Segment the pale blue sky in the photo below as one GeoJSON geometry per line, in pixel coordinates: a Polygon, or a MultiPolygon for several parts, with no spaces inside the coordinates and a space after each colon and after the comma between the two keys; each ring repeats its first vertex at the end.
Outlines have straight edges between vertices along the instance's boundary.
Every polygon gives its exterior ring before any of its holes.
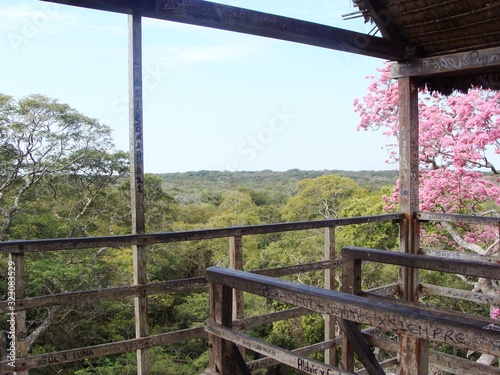
{"type": "MultiPolygon", "coordinates": [[[[384,65],[381,60],[287,42],[162,21],[143,19],[144,133],[145,162],[146,172],[156,173],[198,170],[263,170],[312,169],[373,170],[398,168],[385,163],[386,153],[381,147],[389,140],[380,134],[355,131],[359,118],[353,111],[353,99],[364,96],[368,83],[364,76],[374,74],[376,68],[384,65]]],[[[0,92],[19,98],[34,93],[40,93],[69,104],[83,113],[111,126],[117,148],[128,151],[128,65],[127,16],[48,3],[35,0],[0,0],[0,92]]],[[[295,0],[228,0],[221,3],[255,9],[363,32],[371,29],[360,20],[343,21],[341,15],[354,11],[350,0],[299,1],[295,0]]]]}

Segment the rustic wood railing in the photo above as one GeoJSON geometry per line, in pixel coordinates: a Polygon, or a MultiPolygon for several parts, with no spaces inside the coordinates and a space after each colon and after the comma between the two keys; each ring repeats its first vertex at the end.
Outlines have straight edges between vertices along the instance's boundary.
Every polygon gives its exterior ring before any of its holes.
{"type": "MultiPolygon", "coordinates": [[[[500,276],[500,264],[486,264],[482,262],[459,260],[361,248],[348,247],[343,249],[343,292],[332,291],[245,272],[214,267],[207,269],[207,278],[210,284],[211,295],[210,316],[205,328],[210,335],[211,368],[215,373],[228,374],[246,374],[247,365],[241,359],[233,343],[239,345],[307,373],[330,374],[354,374],[354,352],[368,374],[385,374],[383,367],[397,363],[396,357],[382,364],[377,361],[369,346],[375,344],[398,354],[399,344],[386,338],[369,335],[361,330],[360,326],[378,328],[383,331],[401,333],[454,347],[500,356],[500,323],[492,319],[433,308],[405,301],[378,297],[376,304],[369,294],[361,295],[362,261],[377,262],[407,267],[495,279],[500,276]],[[303,355],[282,349],[232,329],[231,307],[233,289],[241,290],[319,313],[336,317],[344,335],[342,362],[343,369],[311,359],[303,355]]],[[[429,353],[430,361],[436,361],[442,369],[453,373],[482,374],[498,374],[499,370],[494,368],[434,351],[429,353]]]]}
{"type": "MultiPolygon", "coordinates": [[[[254,235],[315,229],[324,229],[325,239],[324,257],[321,261],[253,272],[257,275],[273,278],[318,270],[325,271],[325,290],[335,290],[335,270],[343,265],[343,261],[335,251],[335,228],[349,225],[391,221],[397,224],[404,220],[401,214],[292,223],[287,223],[168,233],[158,233],[102,237],[0,242],[0,252],[8,256],[15,266],[15,306],[12,312],[8,299],[0,302],[0,312],[9,315],[15,312],[16,319],[17,349],[15,361],[9,360],[0,361],[0,373],[9,373],[15,371],[19,374],[25,374],[31,369],[128,352],[199,338],[208,337],[203,327],[189,329],[123,341],[30,356],[26,352],[23,340],[26,334],[25,312],[29,309],[62,305],[74,305],[138,297],[206,288],[207,284],[205,277],[152,283],[97,290],[81,291],[42,296],[24,297],[24,266],[26,253],[84,249],[88,248],[146,246],[155,244],[228,238],[230,267],[236,270],[243,270],[243,256],[242,237],[254,235]]],[[[452,272],[481,275],[492,279],[500,261],[498,256],[484,256],[432,249],[420,249],[420,255],[406,254],[394,264],[394,253],[371,253],[365,260],[385,262],[403,267],[416,267],[424,269],[429,265],[441,261],[452,272]],[[416,265],[414,261],[429,262],[416,265]]],[[[238,329],[246,329],[277,321],[309,314],[311,309],[304,306],[260,316],[245,317],[241,290],[235,288],[232,295],[231,324],[238,329]]],[[[334,314],[324,313],[325,325],[324,341],[294,351],[295,359],[319,352],[325,351],[325,374],[336,366],[336,347],[350,348],[346,338],[337,337],[335,324],[338,319],[334,314]]],[[[449,371],[457,366],[466,374],[500,374],[497,369],[454,356],[430,350],[429,361],[433,367],[449,371]]],[[[500,304],[499,296],[448,288],[427,284],[420,284],[421,293],[467,300],[482,304],[500,304]]],[[[490,225],[500,229],[500,218],[418,213],[417,218],[422,222],[432,221],[490,225]]],[[[398,342],[379,334],[388,327],[379,328],[367,327],[361,332],[368,344],[396,354],[400,348],[398,342]]],[[[400,293],[402,286],[399,282],[362,292],[356,284],[348,291],[366,298],[377,299],[385,303],[387,299],[400,293]]],[[[277,364],[277,359],[269,356],[246,364],[247,368],[252,370],[277,364]]],[[[344,349],[343,361],[351,367],[353,355],[344,349]]],[[[412,308],[412,304],[391,298],[389,303],[412,308]]],[[[445,330],[444,335],[449,342],[453,336],[458,345],[465,335],[451,336],[445,330]]],[[[396,356],[383,363],[381,367],[393,365],[398,362],[396,356]]],[[[343,272],[343,276],[357,274],[357,269],[343,272]]],[[[488,322],[495,329],[487,330],[498,336],[495,323],[488,322]]],[[[313,362],[302,362],[304,366],[312,366],[313,362]]],[[[408,333],[412,333],[414,326],[408,326],[408,333]]],[[[477,351],[493,352],[482,347],[477,351]]],[[[350,285],[349,279],[344,279],[344,285],[350,285]]],[[[366,368],[357,373],[368,373],[366,368]]],[[[350,253],[346,253],[346,259],[351,259],[350,253]]],[[[237,341],[240,347],[245,345],[237,341]]]]}
{"type": "MultiPolygon", "coordinates": [[[[21,374],[33,369],[52,365],[56,365],[109,355],[135,351],[156,346],[163,346],[177,342],[206,337],[203,327],[189,329],[116,342],[30,356],[27,353],[24,339],[26,335],[26,309],[64,305],[74,305],[146,296],[155,294],[176,292],[206,288],[206,281],[203,277],[105,289],[73,292],[42,296],[24,297],[25,261],[25,253],[86,249],[87,248],[145,246],[156,244],[224,238],[229,238],[231,267],[237,269],[243,269],[241,240],[243,236],[317,229],[325,229],[325,256],[323,261],[266,270],[254,271],[263,275],[277,277],[318,270],[325,270],[325,288],[335,288],[334,272],[343,262],[335,257],[335,227],[385,221],[400,222],[401,214],[390,214],[377,216],[277,224],[178,232],[98,237],[0,242],[0,252],[9,256],[9,261],[15,264],[15,305],[9,304],[9,300],[0,301],[0,312],[7,314],[15,314],[16,334],[16,353],[15,360],[9,359],[0,362],[0,373],[10,373],[14,371],[21,374]]],[[[307,314],[307,309],[293,309],[244,319],[242,295],[235,291],[235,305],[233,319],[238,319],[237,325],[248,328],[307,314]]],[[[334,320],[329,316],[325,316],[325,337],[333,343],[335,336],[334,320]]],[[[335,355],[330,345],[321,344],[305,349],[308,353],[326,350],[327,355],[334,360],[335,355]]],[[[256,367],[265,365],[265,361],[261,361],[256,367]]]]}

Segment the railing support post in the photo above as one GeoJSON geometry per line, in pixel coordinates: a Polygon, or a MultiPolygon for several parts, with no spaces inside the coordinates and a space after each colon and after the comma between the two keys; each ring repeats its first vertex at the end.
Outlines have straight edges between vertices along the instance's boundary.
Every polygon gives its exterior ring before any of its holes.
{"type": "MultiPolygon", "coordinates": [[[[211,282],[209,291],[210,297],[209,319],[226,327],[231,328],[232,326],[232,320],[233,292],[232,288],[211,282]]],[[[234,368],[234,362],[231,357],[231,351],[227,349],[229,347],[224,339],[213,335],[209,335],[209,362],[211,371],[225,375],[232,375],[234,368]]]]}
{"type": "MultiPolygon", "coordinates": [[[[345,293],[358,295],[361,291],[361,260],[357,259],[343,258],[342,273],[342,292],[345,293]]],[[[342,367],[347,371],[354,372],[354,348],[344,333],[342,336],[342,367]]]]}
{"type": "MultiPolygon", "coordinates": [[[[19,310],[9,317],[14,319],[15,335],[15,353],[16,359],[28,356],[28,347],[26,323],[26,310],[19,310]]],[[[14,284],[15,295],[14,299],[17,300],[24,298],[25,288],[25,253],[9,253],[9,264],[13,264],[15,277],[14,284]]],[[[28,371],[15,371],[14,375],[28,375],[28,371]]]]}
{"type": "MultiPolygon", "coordinates": [[[[129,19],[129,75],[130,105],[129,111],[130,165],[131,204],[132,218],[132,234],[145,234],[144,188],[143,128],[142,72],[142,20],[140,14],[130,14],[129,19]]],[[[136,338],[149,336],[147,296],[134,297],[134,307],[136,338]]],[[[145,245],[133,245],[132,249],[133,255],[133,285],[140,285],[147,284],[146,249],[145,245]]],[[[137,375],[148,375],[150,371],[149,349],[138,349],[137,354],[137,375]]]]}
{"type": "MultiPolygon", "coordinates": [[[[335,244],[335,227],[325,227],[325,250],[324,259],[328,261],[336,259],[335,244]]],[[[330,315],[323,315],[325,327],[324,330],[324,341],[333,340],[336,336],[336,319],[330,315]]],[[[336,286],[336,282],[335,278],[336,270],[330,268],[325,270],[325,279],[324,288],[328,290],[335,290],[336,286]]],[[[327,365],[336,366],[336,346],[325,350],[325,362],[327,365]]]]}
{"type": "MultiPolygon", "coordinates": [[[[399,81],[399,122],[400,180],[400,210],[404,217],[400,225],[400,251],[413,254],[418,253],[420,245],[420,228],[416,214],[419,209],[419,132],[418,109],[418,85],[413,77],[401,77],[399,81]]],[[[400,358],[399,375],[428,375],[428,340],[409,337],[402,332],[399,336],[400,346],[400,358]]],[[[408,301],[418,301],[419,274],[417,269],[404,267],[401,270],[401,286],[402,298],[408,301]]]]}
{"type": "MultiPolygon", "coordinates": [[[[242,240],[242,236],[235,236],[229,238],[229,250],[230,268],[233,269],[243,271],[243,255],[242,240]]],[[[243,292],[233,288],[233,300],[232,319],[235,320],[244,318],[244,301],[243,292]]],[[[238,347],[243,357],[245,356],[245,347],[238,347]]]]}

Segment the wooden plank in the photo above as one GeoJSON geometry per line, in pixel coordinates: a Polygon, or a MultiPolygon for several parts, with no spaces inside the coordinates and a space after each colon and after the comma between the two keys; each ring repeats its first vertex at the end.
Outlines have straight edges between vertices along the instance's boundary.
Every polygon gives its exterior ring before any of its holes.
{"type": "MultiPolygon", "coordinates": [[[[156,346],[162,346],[193,339],[197,339],[207,337],[203,327],[189,329],[136,339],[98,345],[85,347],[74,349],[20,358],[16,359],[16,368],[19,370],[26,370],[45,367],[95,358],[103,356],[135,351],[156,346]]],[[[9,361],[2,361],[0,364],[0,374],[11,373],[13,368],[8,365],[9,361]]]]}
{"type": "MultiPolygon", "coordinates": [[[[140,14],[135,13],[128,16],[129,30],[129,93],[130,101],[129,128],[130,146],[130,177],[132,224],[132,234],[145,234],[144,189],[143,112],[142,85],[142,22],[140,14]]],[[[148,283],[146,263],[146,247],[142,245],[132,245],[133,271],[133,285],[144,285],[148,283]]],[[[147,337],[149,333],[147,297],[143,296],[134,297],[135,332],[137,338],[147,337]]],[[[149,350],[140,348],[137,352],[137,375],[148,375],[150,371],[149,350]]]]}
{"type": "MultiPolygon", "coordinates": [[[[358,295],[361,291],[361,260],[350,258],[345,258],[343,262],[342,275],[342,292],[347,294],[358,295]]],[[[339,324],[343,331],[342,349],[341,358],[343,368],[354,373],[355,365],[355,351],[360,348],[352,340],[356,338],[351,334],[349,326],[345,323],[344,319],[337,319],[339,324]]]]}
{"type": "Polygon", "coordinates": [[[370,216],[349,218],[299,222],[246,226],[189,231],[140,234],[113,236],[71,238],[38,240],[19,240],[0,242],[0,253],[35,252],[82,249],[87,248],[116,247],[138,245],[151,245],[161,243],[166,243],[203,240],[236,236],[254,235],[323,228],[331,226],[341,226],[377,222],[396,221],[402,218],[400,214],[370,216]]]}
{"type": "MultiPolygon", "coordinates": [[[[115,300],[143,296],[165,293],[188,291],[207,288],[205,277],[199,277],[191,279],[175,280],[144,285],[139,285],[78,292],[70,292],[58,294],[26,298],[16,301],[15,311],[26,309],[55,306],[58,305],[73,305],[115,300]]],[[[9,306],[7,301],[0,301],[0,313],[4,313],[9,311],[9,306]]]]}
{"type": "Polygon", "coordinates": [[[474,292],[450,288],[443,287],[429,284],[421,283],[421,291],[426,294],[447,297],[455,299],[465,300],[473,302],[480,304],[489,305],[500,305],[500,296],[474,292]]]}
{"type": "Polygon", "coordinates": [[[482,277],[496,280],[500,275],[500,264],[493,264],[481,262],[468,261],[452,259],[446,259],[439,257],[433,257],[414,254],[406,254],[395,252],[355,247],[345,247],[343,250],[343,258],[355,258],[368,261],[398,265],[408,267],[438,271],[448,273],[462,274],[462,275],[482,277]]]}
{"type": "MultiPolygon", "coordinates": [[[[56,305],[70,305],[92,303],[129,298],[140,296],[145,296],[163,293],[167,293],[207,288],[205,277],[198,277],[198,278],[174,280],[144,285],[136,285],[98,290],[75,292],[70,292],[58,294],[20,299],[16,301],[15,311],[34,308],[55,306],[56,305]]],[[[307,264],[290,266],[272,269],[258,270],[252,272],[259,274],[276,277],[291,275],[301,272],[307,272],[332,268],[336,268],[342,265],[342,259],[337,259],[330,261],[323,261],[307,264]]],[[[7,301],[0,301],[0,313],[9,311],[9,306],[7,301]]]]}
{"type": "Polygon", "coordinates": [[[458,73],[469,73],[481,71],[487,71],[500,68],[500,47],[494,47],[492,48],[462,52],[438,56],[416,59],[414,61],[405,63],[393,63],[391,73],[392,78],[398,78],[411,76],[418,77],[455,74],[458,73]]]}
{"type": "MultiPolygon", "coordinates": [[[[15,312],[9,310],[9,325],[10,327],[8,335],[10,339],[9,350],[9,355],[10,363],[15,362],[17,358],[21,358],[28,355],[28,336],[26,322],[26,310],[17,310],[17,300],[24,298],[26,277],[25,268],[26,261],[24,253],[13,253],[9,255],[9,275],[10,277],[13,270],[14,276],[14,280],[8,277],[8,281],[12,286],[12,281],[14,281],[14,296],[7,301],[8,306],[10,301],[15,303],[15,312]],[[14,326],[14,332],[11,331],[14,326]],[[11,352],[14,347],[14,353],[11,352]]],[[[14,373],[16,375],[28,375],[27,371],[17,369],[14,373]]],[[[12,372],[12,367],[9,368],[12,372]]]]}
{"type": "Polygon", "coordinates": [[[472,261],[482,262],[489,263],[500,263],[500,256],[490,256],[459,252],[455,251],[451,251],[434,249],[429,249],[421,248],[419,254],[430,256],[440,257],[450,259],[454,259],[472,261]]]}
{"type": "Polygon", "coordinates": [[[246,347],[251,350],[279,361],[279,362],[306,373],[315,374],[342,375],[353,375],[353,373],[344,371],[315,360],[302,356],[290,351],[282,349],[276,346],[257,339],[245,334],[227,328],[210,320],[206,322],[205,329],[209,333],[246,347]]]}
{"type": "Polygon", "coordinates": [[[423,212],[419,212],[417,216],[419,220],[425,221],[450,222],[468,224],[488,225],[499,226],[500,224],[500,219],[497,217],[482,216],[468,215],[450,214],[446,214],[423,212]]]}
{"type": "MultiPolygon", "coordinates": [[[[309,356],[312,354],[318,353],[322,351],[325,351],[329,348],[333,348],[337,346],[341,345],[342,339],[341,337],[336,337],[336,338],[311,345],[305,347],[299,348],[292,350],[292,352],[303,356],[309,356]]],[[[256,360],[247,363],[250,370],[256,370],[262,368],[267,368],[279,363],[275,360],[267,357],[256,360]]],[[[370,328],[362,330],[363,335],[376,334],[382,330],[375,328],[370,328]]],[[[336,367],[336,366],[330,364],[331,366],[336,367]]],[[[368,337],[373,337],[371,336],[365,336],[368,337]]]]}
{"type": "Polygon", "coordinates": [[[397,283],[393,283],[383,286],[377,287],[370,289],[361,292],[360,295],[365,296],[385,296],[389,297],[397,295],[400,291],[400,287],[399,283],[395,282],[397,283]]]}
{"type": "Polygon", "coordinates": [[[164,0],[145,0],[141,1],[123,0],[119,1],[101,0],[44,0],[49,2],[123,13],[139,12],[141,16],[201,26],[277,39],[373,57],[399,61],[413,58],[415,50],[404,43],[315,23],[222,4],[199,0],[180,1],[164,0]]]}
{"type": "MultiPolygon", "coordinates": [[[[328,227],[324,229],[325,238],[324,255],[324,261],[332,261],[336,260],[335,236],[336,228],[334,227],[328,227]]],[[[326,341],[333,340],[336,335],[336,318],[327,314],[323,315],[324,323],[324,340],[326,341]]],[[[336,267],[329,267],[325,269],[324,280],[324,288],[328,290],[336,290],[336,280],[335,276],[336,272],[336,267]]],[[[330,347],[324,352],[325,358],[324,362],[328,365],[336,367],[336,347],[330,347]]]]}
{"type": "Polygon", "coordinates": [[[500,356],[500,342],[498,334],[500,327],[497,321],[489,319],[490,325],[471,316],[467,322],[455,321],[454,315],[429,311],[415,307],[402,306],[392,303],[380,301],[374,304],[372,300],[363,297],[325,290],[320,288],[304,285],[239,271],[212,267],[207,270],[207,278],[209,282],[220,283],[268,298],[305,308],[323,314],[329,314],[351,321],[397,332],[404,332],[416,337],[459,347],[463,347],[497,356],[500,356]]]}
{"type": "Polygon", "coordinates": [[[343,259],[336,259],[330,260],[321,261],[305,264],[295,265],[270,269],[251,271],[253,273],[264,275],[272,277],[280,277],[299,273],[316,271],[321,270],[325,270],[334,269],[342,266],[343,259]]]}

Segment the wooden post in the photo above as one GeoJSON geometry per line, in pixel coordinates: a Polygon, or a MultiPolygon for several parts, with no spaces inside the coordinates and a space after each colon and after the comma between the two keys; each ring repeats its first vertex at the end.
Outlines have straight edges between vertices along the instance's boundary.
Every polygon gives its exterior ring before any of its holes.
{"type": "MultiPolygon", "coordinates": [[[[26,310],[20,310],[13,314],[9,314],[9,320],[14,318],[15,340],[15,355],[16,359],[28,356],[28,348],[26,322],[26,310]]],[[[14,301],[24,298],[25,288],[25,253],[9,253],[9,263],[14,269],[14,286],[15,294],[14,301]]],[[[28,371],[15,371],[14,375],[28,375],[28,371]]],[[[10,321],[9,326],[10,328],[10,321]]]]}
{"type": "MultiPolygon", "coordinates": [[[[242,240],[242,236],[229,237],[229,250],[230,268],[237,270],[243,270],[243,255],[242,240]]],[[[244,318],[244,301],[243,292],[233,288],[232,317],[233,320],[242,319],[244,318]]],[[[243,358],[244,358],[245,354],[245,348],[241,346],[238,348],[243,358]]]]}
{"type": "MultiPolygon", "coordinates": [[[[231,269],[239,270],[243,270],[242,238],[240,235],[235,237],[229,237],[230,265],[231,269]]],[[[244,305],[243,292],[235,289],[233,291],[233,314],[232,318],[235,320],[244,318],[244,305]]]]}
{"type": "MultiPolygon", "coordinates": [[[[399,81],[399,136],[400,158],[400,211],[404,216],[400,228],[400,251],[413,254],[418,253],[420,245],[420,229],[416,214],[419,209],[419,133],[418,110],[418,86],[413,77],[401,77],[399,81]]],[[[428,341],[399,334],[400,348],[400,360],[399,375],[428,375],[428,341]]],[[[402,267],[401,274],[402,298],[407,301],[418,301],[419,275],[417,269],[402,267]]]]}
{"type": "MultiPolygon", "coordinates": [[[[232,299],[233,293],[232,288],[214,283],[210,283],[210,300],[209,319],[226,327],[231,328],[232,326],[232,309],[233,303],[232,299]]],[[[225,375],[229,375],[233,374],[234,366],[234,362],[231,357],[231,351],[228,350],[229,346],[224,339],[213,335],[209,335],[210,367],[211,371],[225,375]]]]}
{"type": "MultiPolygon", "coordinates": [[[[358,295],[361,291],[361,260],[357,259],[349,259],[343,258],[342,275],[342,292],[345,293],[358,295]]],[[[354,360],[354,349],[352,344],[345,333],[342,336],[342,358],[341,360],[343,369],[350,372],[354,372],[355,363],[354,360]]]]}
{"type": "MultiPolygon", "coordinates": [[[[325,249],[324,260],[333,260],[336,258],[335,245],[335,227],[327,227],[325,230],[325,249]]],[[[325,327],[324,332],[324,341],[333,340],[336,336],[336,319],[330,315],[323,315],[325,327]]],[[[325,279],[324,288],[328,290],[335,290],[336,284],[335,278],[336,270],[330,268],[325,270],[325,279]]],[[[327,365],[336,366],[336,346],[325,350],[325,362],[327,365]]]]}
{"type": "MultiPolygon", "coordinates": [[[[129,76],[130,98],[130,112],[129,116],[130,130],[130,173],[131,195],[132,225],[132,234],[145,234],[144,191],[144,170],[143,147],[143,111],[142,88],[142,33],[141,16],[133,13],[129,18],[129,76]]],[[[149,336],[147,296],[134,297],[135,322],[136,338],[149,336]]],[[[147,284],[146,253],[145,246],[135,244],[132,248],[133,254],[133,285],[147,284]]],[[[137,354],[137,373],[141,375],[148,375],[150,372],[149,353],[148,349],[138,349],[137,354]]]]}

